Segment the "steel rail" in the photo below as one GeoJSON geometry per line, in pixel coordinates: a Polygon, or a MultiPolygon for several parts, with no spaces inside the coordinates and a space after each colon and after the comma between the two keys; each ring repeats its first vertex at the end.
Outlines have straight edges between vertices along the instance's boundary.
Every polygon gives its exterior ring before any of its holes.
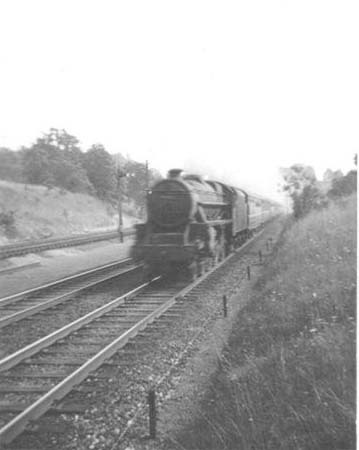
{"type": "Polygon", "coordinates": [[[84,325],[101,316],[107,312],[113,309],[135,295],[160,277],[156,277],[148,282],[143,284],[123,295],[102,306],[65,326],[17,351],[0,360],[0,372],[10,369],[19,363],[23,360],[28,358],[44,348],[48,347],[50,345],[68,335],[72,332],[80,328],[84,325]]]}
{"type": "MultiPolygon", "coordinates": [[[[74,331],[80,328],[85,324],[90,322],[94,319],[100,317],[104,314],[138,293],[151,283],[160,278],[161,277],[157,277],[146,283],[145,283],[125,294],[80,318],[44,337],[8,356],[0,360],[0,372],[7,370],[13,367],[23,360],[31,356],[74,331]]],[[[236,254],[242,251],[254,241],[258,237],[262,234],[264,229],[255,236],[205,274],[206,277],[219,268],[228,261],[236,254]]],[[[190,290],[203,280],[203,276],[202,276],[192,283],[182,291],[190,290]]]]}
{"type": "MultiPolygon", "coordinates": [[[[122,347],[127,343],[130,338],[134,336],[149,323],[173,305],[176,300],[176,296],[173,297],[148,315],[121,335],[81,366],[36,401],[3,427],[0,431],[0,443],[8,443],[24,430],[28,422],[38,418],[47,411],[53,402],[63,397],[72,390],[74,386],[86,379],[90,373],[100,367],[104,361],[112,356],[122,347]]],[[[115,306],[137,294],[141,290],[162,277],[157,277],[124,295],[116,299],[117,303],[115,306]]]]}
{"type": "MultiPolygon", "coordinates": [[[[99,368],[103,362],[111,357],[133,337],[174,305],[176,301],[182,298],[211,274],[251,244],[263,232],[263,230],[205,274],[176,294],[134,325],[101,350],[60,382],[4,426],[0,431],[0,443],[9,443],[24,430],[29,422],[35,420],[45,413],[54,402],[62,398],[72,390],[74,386],[86,379],[91,372],[99,368]]],[[[0,371],[7,370],[52,343],[79,328],[84,324],[112,309],[129,299],[161,277],[159,276],[140,286],[115,300],[55,332],[0,361],[0,371]]]]}
{"type": "Polygon", "coordinates": [[[41,291],[49,288],[58,287],[62,284],[65,284],[75,280],[92,274],[99,271],[109,269],[107,268],[113,267],[119,264],[124,264],[131,261],[131,258],[126,258],[120,261],[116,261],[91,269],[63,278],[54,281],[34,288],[11,295],[6,297],[0,298],[0,307],[13,303],[22,299],[27,296],[32,295],[41,291]]]}
{"type": "Polygon", "coordinates": [[[79,287],[70,291],[66,293],[55,297],[48,300],[14,313],[6,316],[0,319],[0,329],[10,324],[35,314],[39,312],[50,308],[60,303],[62,303],[70,299],[73,295],[109,280],[128,273],[135,271],[143,265],[141,264],[129,268],[117,273],[113,273],[97,280],[90,282],[84,286],[79,287]]]}
{"type": "MultiPolygon", "coordinates": [[[[29,422],[35,420],[45,413],[54,402],[62,398],[72,390],[74,386],[82,382],[88,377],[90,373],[99,368],[103,362],[113,356],[120,348],[124,347],[131,338],[135,336],[149,324],[162,315],[175,304],[177,300],[182,298],[199,283],[203,281],[203,276],[183,289],[134,325],[109,344],[58,384],[28,407],[0,430],[0,442],[8,443],[23,431],[29,422]]],[[[206,274],[206,277],[224,263],[227,261],[225,260],[206,274]]],[[[162,277],[157,277],[141,287],[143,288],[162,277]]],[[[129,293],[124,297],[128,298],[129,293]]]]}
{"type": "MultiPolygon", "coordinates": [[[[13,256],[24,254],[34,251],[42,251],[48,249],[61,248],[69,246],[82,245],[88,243],[112,239],[120,237],[120,233],[117,231],[109,231],[111,232],[95,233],[84,235],[78,235],[62,238],[53,238],[13,244],[8,244],[0,246],[0,259],[7,258],[13,256]]],[[[132,236],[135,232],[131,227],[123,231],[124,236],[132,236]]]]}

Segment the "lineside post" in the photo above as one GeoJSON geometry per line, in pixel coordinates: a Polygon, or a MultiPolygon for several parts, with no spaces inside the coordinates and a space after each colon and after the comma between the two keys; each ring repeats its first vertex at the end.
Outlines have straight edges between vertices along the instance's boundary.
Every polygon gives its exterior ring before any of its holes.
{"type": "Polygon", "coordinates": [[[225,295],[223,295],[223,315],[226,319],[228,311],[227,310],[227,296],[225,295]]]}
{"type": "Polygon", "coordinates": [[[247,266],[247,279],[250,280],[251,278],[251,271],[250,266],[247,266]]]}
{"type": "Polygon", "coordinates": [[[156,394],[154,389],[151,389],[148,393],[149,414],[149,435],[150,439],[155,439],[156,437],[156,419],[157,421],[156,414],[156,394]]]}
{"type": "Polygon", "coordinates": [[[262,251],[260,249],[258,253],[259,257],[259,263],[261,264],[263,259],[262,255],[262,251]]]}

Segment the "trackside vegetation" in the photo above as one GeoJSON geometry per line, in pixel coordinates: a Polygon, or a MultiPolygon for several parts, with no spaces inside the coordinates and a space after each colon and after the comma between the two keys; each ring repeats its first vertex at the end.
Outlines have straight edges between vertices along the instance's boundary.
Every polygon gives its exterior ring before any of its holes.
{"type": "Polygon", "coordinates": [[[356,395],[355,389],[356,327],[356,194],[330,204],[327,208],[312,212],[288,228],[254,288],[253,298],[240,312],[227,346],[221,356],[218,370],[213,376],[205,396],[201,401],[196,419],[171,438],[170,448],[187,449],[295,450],[318,449],[348,450],[355,448],[356,395]]]}

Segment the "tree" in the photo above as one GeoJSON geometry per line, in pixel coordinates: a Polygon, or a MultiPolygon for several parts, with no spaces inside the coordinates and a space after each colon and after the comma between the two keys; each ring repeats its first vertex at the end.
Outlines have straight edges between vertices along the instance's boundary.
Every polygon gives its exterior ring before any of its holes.
{"type": "Polygon", "coordinates": [[[313,209],[317,209],[326,205],[327,201],[318,188],[317,181],[313,167],[297,164],[287,168],[280,169],[284,180],[283,190],[287,192],[291,198],[293,203],[293,213],[295,218],[301,218],[313,209]]]}
{"type": "Polygon", "coordinates": [[[36,143],[29,148],[23,151],[23,167],[25,182],[33,184],[44,184],[50,186],[58,186],[73,192],[93,192],[93,188],[88,178],[85,170],[83,166],[83,154],[80,149],[78,139],[65,131],[51,128],[49,132],[42,137],[37,139],[36,143]]]}
{"type": "Polygon", "coordinates": [[[104,200],[108,200],[114,197],[116,193],[116,188],[117,184],[116,179],[116,168],[113,160],[110,154],[105,149],[102,144],[95,144],[84,154],[84,166],[89,180],[93,186],[96,194],[98,197],[104,200]]]}
{"type": "Polygon", "coordinates": [[[49,158],[49,154],[46,148],[39,146],[35,144],[30,148],[22,150],[23,175],[25,183],[34,184],[43,184],[52,185],[54,181],[49,158]]]}
{"type": "Polygon", "coordinates": [[[300,164],[296,164],[288,168],[281,168],[280,171],[283,178],[284,182],[283,190],[288,192],[290,195],[295,192],[298,193],[302,192],[305,186],[312,185],[316,183],[316,176],[314,170],[311,166],[307,166],[300,164]]]}
{"type": "Polygon", "coordinates": [[[0,150],[0,179],[17,182],[21,182],[23,181],[21,156],[19,152],[13,151],[7,148],[2,147],[0,150]]]}
{"type": "Polygon", "coordinates": [[[357,191],[357,170],[352,170],[344,176],[334,179],[332,183],[332,187],[328,193],[331,198],[336,198],[349,195],[352,193],[357,191]]]}
{"type": "Polygon", "coordinates": [[[304,216],[314,209],[318,209],[325,204],[324,200],[318,188],[314,185],[306,185],[300,193],[296,192],[292,193],[293,207],[294,218],[299,218],[304,216]]]}

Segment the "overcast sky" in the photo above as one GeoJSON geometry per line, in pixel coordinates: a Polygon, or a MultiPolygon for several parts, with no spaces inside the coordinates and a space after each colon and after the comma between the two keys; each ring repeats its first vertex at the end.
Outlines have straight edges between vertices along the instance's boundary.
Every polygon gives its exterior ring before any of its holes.
{"type": "Polygon", "coordinates": [[[248,186],[260,193],[274,195],[278,181],[277,167],[300,163],[312,165],[320,178],[326,168],[350,170],[353,156],[359,149],[359,1],[304,0],[182,1],[60,0],[0,0],[0,144],[14,149],[31,143],[50,127],[63,128],[80,139],[84,149],[99,141],[112,153],[120,152],[140,161],[147,160],[164,173],[171,167],[182,167],[229,181],[233,184],[248,186]]]}

